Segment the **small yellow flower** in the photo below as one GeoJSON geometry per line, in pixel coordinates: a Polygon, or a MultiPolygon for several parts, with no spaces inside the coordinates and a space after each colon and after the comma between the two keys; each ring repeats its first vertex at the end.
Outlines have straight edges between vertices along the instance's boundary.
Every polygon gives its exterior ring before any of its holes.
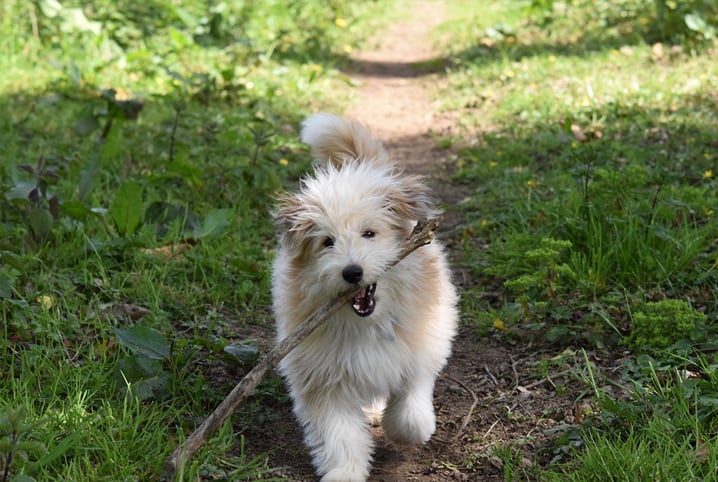
{"type": "Polygon", "coordinates": [[[343,51],[348,54],[352,52],[353,50],[352,46],[347,44],[346,43],[343,47],[343,51]]]}
{"type": "Polygon", "coordinates": [[[480,223],[480,225],[482,228],[486,228],[488,225],[488,220],[484,218],[483,218],[480,223]]]}
{"type": "Polygon", "coordinates": [[[322,66],[318,64],[314,63],[313,63],[309,65],[309,68],[313,71],[317,72],[321,72],[322,70],[322,66]]]}
{"type": "Polygon", "coordinates": [[[711,169],[707,169],[709,170],[704,171],[703,176],[704,179],[711,179],[713,176],[713,172],[711,169]]]}
{"type": "Polygon", "coordinates": [[[552,62],[556,62],[557,59],[556,56],[552,55],[551,54],[548,58],[549,61],[552,62]]]}
{"type": "Polygon", "coordinates": [[[495,161],[490,161],[489,164],[490,167],[494,167],[498,166],[498,163],[495,161]]]}
{"type": "Polygon", "coordinates": [[[574,140],[571,144],[571,147],[575,149],[576,148],[578,147],[578,143],[575,141],[574,140]]]}
{"type": "Polygon", "coordinates": [[[531,189],[535,189],[537,186],[538,188],[539,183],[538,181],[530,180],[528,181],[527,182],[527,186],[531,189]]]}
{"type": "Polygon", "coordinates": [[[40,305],[44,310],[48,310],[52,308],[54,303],[52,297],[48,295],[42,295],[37,298],[37,300],[40,305]]]}
{"type": "Polygon", "coordinates": [[[346,21],[342,18],[336,18],[334,24],[335,22],[335,25],[341,28],[345,28],[347,24],[346,21]]]}
{"type": "Polygon", "coordinates": [[[493,322],[493,325],[494,329],[502,331],[506,331],[507,329],[504,323],[500,318],[496,318],[493,322]]]}
{"type": "Polygon", "coordinates": [[[712,216],[714,212],[713,209],[708,208],[704,208],[703,211],[705,215],[705,216],[710,217],[712,216]]]}
{"type": "Polygon", "coordinates": [[[287,166],[289,163],[289,162],[286,158],[282,158],[279,160],[279,164],[283,166],[287,166]]]}

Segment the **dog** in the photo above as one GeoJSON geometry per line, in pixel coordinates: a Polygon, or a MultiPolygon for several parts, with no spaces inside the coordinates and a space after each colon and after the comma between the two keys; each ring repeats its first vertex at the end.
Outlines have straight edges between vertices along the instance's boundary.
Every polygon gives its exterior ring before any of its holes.
{"type": "Polygon", "coordinates": [[[274,217],[278,233],[278,246],[272,272],[272,294],[278,341],[283,339],[320,306],[348,289],[357,288],[358,294],[285,357],[278,367],[293,400],[293,411],[304,432],[304,441],[311,451],[314,466],[322,481],[365,482],[370,472],[373,442],[367,407],[382,408],[381,423],[386,438],[400,444],[425,444],[436,430],[432,398],[436,378],[447,362],[457,327],[457,295],[442,245],[437,240],[415,251],[390,270],[385,267],[398,257],[400,240],[408,238],[417,220],[438,215],[422,177],[404,174],[391,160],[383,145],[363,124],[322,112],[304,120],[300,140],[309,145],[315,160],[314,173],[302,180],[299,192],[280,195],[274,217]]]}

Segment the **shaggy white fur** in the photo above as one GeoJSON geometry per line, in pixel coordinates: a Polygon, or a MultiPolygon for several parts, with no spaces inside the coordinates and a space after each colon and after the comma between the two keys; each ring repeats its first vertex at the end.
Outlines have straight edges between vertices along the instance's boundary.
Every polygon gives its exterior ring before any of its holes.
{"type": "Polygon", "coordinates": [[[311,448],[314,464],[323,481],[365,481],[369,474],[373,443],[364,406],[384,406],[382,423],[386,437],[401,444],[424,444],[436,430],[432,399],[435,380],[448,358],[457,323],[457,298],[442,245],[436,240],[414,252],[386,273],[385,266],[398,256],[398,242],[409,235],[417,219],[437,214],[420,177],[403,175],[390,160],[383,146],[364,125],[329,114],[316,114],[303,122],[302,140],[309,144],[318,163],[313,175],[303,180],[299,192],[282,196],[274,216],[279,232],[279,247],[273,269],[272,286],[278,338],[283,339],[318,307],[349,287],[365,287],[356,298],[325,323],[282,361],[279,368],[289,387],[296,417],[303,427],[306,444],[311,448]]]}

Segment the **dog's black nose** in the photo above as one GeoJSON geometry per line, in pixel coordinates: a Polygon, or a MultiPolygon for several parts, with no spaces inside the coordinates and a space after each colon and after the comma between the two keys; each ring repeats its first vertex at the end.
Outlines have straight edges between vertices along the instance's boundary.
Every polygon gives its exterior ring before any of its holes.
{"type": "Polygon", "coordinates": [[[343,269],[342,273],[343,279],[349,283],[355,284],[360,282],[362,278],[363,274],[363,270],[361,266],[354,264],[347,266],[343,269]]]}

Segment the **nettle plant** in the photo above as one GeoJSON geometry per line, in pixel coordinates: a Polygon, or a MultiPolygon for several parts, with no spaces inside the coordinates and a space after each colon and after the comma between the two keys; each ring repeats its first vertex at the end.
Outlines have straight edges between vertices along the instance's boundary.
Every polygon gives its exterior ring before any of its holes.
{"type": "Polygon", "coordinates": [[[44,444],[34,439],[34,432],[39,423],[28,421],[26,410],[22,408],[14,409],[10,408],[0,414],[0,482],[32,482],[37,480],[30,475],[34,472],[42,457],[47,455],[47,449],[44,444]]]}
{"type": "Polygon", "coordinates": [[[26,197],[27,204],[26,208],[28,233],[25,239],[26,243],[36,246],[51,240],[54,222],[60,217],[60,203],[58,197],[48,191],[50,185],[56,183],[60,176],[54,167],[46,165],[45,157],[41,154],[34,166],[29,164],[19,164],[18,168],[30,174],[32,178],[31,187],[26,197]]]}

